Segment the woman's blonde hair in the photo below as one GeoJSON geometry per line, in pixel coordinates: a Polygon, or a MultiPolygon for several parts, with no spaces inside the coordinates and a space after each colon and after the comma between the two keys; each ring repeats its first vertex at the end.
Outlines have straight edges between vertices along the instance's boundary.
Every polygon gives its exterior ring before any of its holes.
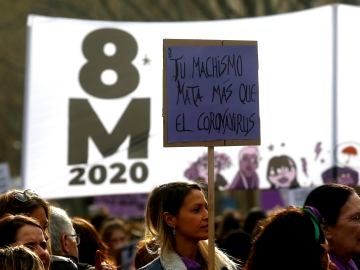
{"type": "MultiPolygon", "coordinates": [[[[156,187],[152,192],[149,197],[145,215],[145,243],[151,243],[151,245],[147,245],[148,251],[153,254],[156,253],[163,253],[167,251],[174,251],[174,240],[173,229],[167,225],[164,219],[164,213],[167,212],[175,216],[178,214],[185,198],[193,189],[202,191],[201,187],[196,183],[182,182],[173,182],[156,187]]],[[[232,261],[227,255],[217,248],[215,246],[215,269],[217,270],[225,267],[230,270],[233,270],[237,268],[237,264],[232,261]]],[[[199,250],[203,258],[206,262],[209,260],[208,249],[208,240],[201,240],[199,243],[199,250]]]]}
{"type": "Polygon", "coordinates": [[[28,248],[24,246],[17,246],[13,247],[11,246],[0,249],[0,269],[15,270],[45,270],[45,269],[41,260],[35,253],[28,248]]]}

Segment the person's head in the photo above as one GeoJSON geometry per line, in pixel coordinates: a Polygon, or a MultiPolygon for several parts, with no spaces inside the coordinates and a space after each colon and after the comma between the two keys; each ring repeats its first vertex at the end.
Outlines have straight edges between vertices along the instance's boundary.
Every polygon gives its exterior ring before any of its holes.
{"type": "MultiPolygon", "coordinates": [[[[209,258],[208,247],[206,239],[208,239],[208,205],[204,193],[198,184],[191,182],[172,182],[155,187],[150,194],[147,203],[145,215],[145,243],[149,252],[155,254],[159,252],[161,257],[169,251],[174,251],[179,254],[188,252],[189,248],[197,250],[206,263],[209,258]]],[[[237,264],[232,261],[221,251],[215,247],[215,265],[216,269],[220,269],[225,266],[229,270],[237,268],[237,264]]]]}
{"type": "Polygon", "coordinates": [[[64,209],[58,207],[52,206],[50,208],[50,217],[49,228],[51,240],[52,253],[55,255],[64,256],[70,256],[78,258],[79,254],[78,253],[78,248],[77,246],[80,242],[80,237],[76,232],[74,228],[71,220],[67,213],[64,209]]]}
{"type": "Polygon", "coordinates": [[[170,249],[175,250],[176,246],[176,238],[184,237],[193,241],[197,242],[208,238],[208,217],[207,202],[201,188],[196,183],[178,182],[171,182],[173,183],[164,184],[155,188],[150,194],[146,208],[145,221],[146,228],[145,233],[148,239],[157,238],[160,244],[161,250],[165,250],[170,249]]]}
{"type": "Polygon", "coordinates": [[[245,219],[243,228],[245,232],[247,232],[251,237],[253,234],[257,229],[259,221],[260,221],[267,217],[265,216],[267,215],[266,212],[259,208],[255,207],[251,209],[250,210],[245,219]]]}
{"type": "Polygon", "coordinates": [[[45,270],[42,262],[38,256],[31,250],[24,246],[17,246],[13,247],[11,246],[0,249],[0,269],[13,270],[45,270]]]}
{"type": "Polygon", "coordinates": [[[0,248],[0,269],[15,270],[45,270],[43,263],[40,259],[33,251],[28,248],[24,246],[8,246],[4,248],[0,248]]]}
{"type": "Polygon", "coordinates": [[[242,229],[238,228],[230,231],[226,234],[220,239],[216,242],[218,247],[223,250],[229,255],[235,258],[240,260],[241,262],[245,262],[248,258],[251,246],[251,236],[242,229]]]}
{"type": "Polygon", "coordinates": [[[108,254],[112,261],[119,265],[121,265],[122,252],[123,248],[129,245],[131,238],[131,234],[130,229],[127,223],[123,220],[119,218],[113,218],[104,222],[100,232],[101,237],[104,242],[108,247],[108,254]]]}
{"type": "Polygon", "coordinates": [[[0,248],[3,248],[7,246],[18,246],[23,245],[35,252],[39,257],[43,264],[45,269],[48,270],[50,265],[50,257],[45,236],[43,229],[37,220],[30,217],[19,215],[14,215],[8,214],[3,216],[0,220],[0,230],[1,234],[0,241],[0,248]]]}
{"type": "Polygon", "coordinates": [[[30,190],[20,190],[14,189],[0,195],[0,216],[1,216],[7,213],[15,215],[20,214],[30,216],[38,220],[43,229],[46,230],[48,226],[49,214],[49,203],[30,190]]]}
{"type": "Polygon", "coordinates": [[[322,218],[322,226],[329,244],[330,251],[339,257],[346,261],[360,254],[360,198],[356,192],[355,189],[349,186],[335,183],[330,183],[314,188],[308,195],[305,200],[304,205],[311,206],[317,209],[322,218]]]}
{"type": "Polygon", "coordinates": [[[241,219],[240,214],[238,211],[230,209],[226,209],[221,215],[221,217],[218,225],[216,231],[216,237],[218,238],[222,238],[232,230],[235,230],[241,228],[241,219]]]}
{"type": "Polygon", "coordinates": [[[286,270],[290,269],[295,270],[302,270],[306,269],[311,270],[326,270],[329,263],[325,237],[320,227],[318,219],[310,208],[303,209],[301,208],[290,207],[278,210],[272,213],[265,219],[261,221],[260,229],[254,238],[249,257],[245,266],[245,270],[256,270],[269,269],[286,270]]]}
{"type": "Polygon", "coordinates": [[[116,218],[114,219],[110,219],[107,221],[105,221],[101,229],[101,235],[102,239],[112,251],[118,250],[125,246],[129,243],[131,236],[130,230],[128,226],[122,219],[116,218]]]}
{"type": "Polygon", "coordinates": [[[90,222],[83,218],[79,217],[73,217],[72,220],[73,226],[75,230],[80,236],[81,241],[78,246],[79,256],[79,261],[83,263],[87,263],[91,265],[95,265],[95,259],[96,251],[99,250],[103,252],[106,256],[108,248],[101,238],[99,233],[97,232],[95,228],[90,222]]]}

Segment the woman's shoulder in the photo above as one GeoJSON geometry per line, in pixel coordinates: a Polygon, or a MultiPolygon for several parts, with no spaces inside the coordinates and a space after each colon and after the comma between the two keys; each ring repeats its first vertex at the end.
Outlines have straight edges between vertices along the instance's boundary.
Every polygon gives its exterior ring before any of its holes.
{"type": "Polygon", "coordinates": [[[138,269],[139,270],[162,270],[164,269],[161,264],[160,259],[160,257],[155,258],[153,261],[150,262],[146,265],[138,269]]]}

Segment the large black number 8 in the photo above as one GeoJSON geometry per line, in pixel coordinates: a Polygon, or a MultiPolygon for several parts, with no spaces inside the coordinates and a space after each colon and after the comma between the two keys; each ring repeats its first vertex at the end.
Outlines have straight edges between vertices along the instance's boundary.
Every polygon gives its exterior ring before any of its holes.
{"type": "Polygon", "coordinates": [[[85,57],[89,61],[80,69],[80,83],[82,87],[88,94],[105,99],[119,98],[125,96],[133,91],[137,88],[139,81],[139,74],[136,68],[131,62],[135,58],[138,49],[136,41],[133,36],[126,32],[118,29],[110,29],[101,29],[91,32],[84,40],[82,49],[85,57]],[[117,76],[116,81],[111,84],[104,84],[101,78],[102,73],[107,70],[111,70],[115,72],[117,76]],[[105,47],[107,45],[111,45],[113,49],[111,53],[106,52],[105,47]]]}

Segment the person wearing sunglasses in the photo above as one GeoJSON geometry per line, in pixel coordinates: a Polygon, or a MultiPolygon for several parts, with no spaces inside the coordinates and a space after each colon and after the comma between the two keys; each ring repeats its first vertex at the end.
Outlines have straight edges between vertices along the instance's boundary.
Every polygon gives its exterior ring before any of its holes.
{"type": "Polygon", "coordinates": [[[49,203],[34,192],[28,189],[24,190],[13,189],[6,192],[0,195],[0,217],[7,213],[15,215],[20,214],[32,217],[38,221],[45,232],[47,232],[49,216],[49,203]]]}

